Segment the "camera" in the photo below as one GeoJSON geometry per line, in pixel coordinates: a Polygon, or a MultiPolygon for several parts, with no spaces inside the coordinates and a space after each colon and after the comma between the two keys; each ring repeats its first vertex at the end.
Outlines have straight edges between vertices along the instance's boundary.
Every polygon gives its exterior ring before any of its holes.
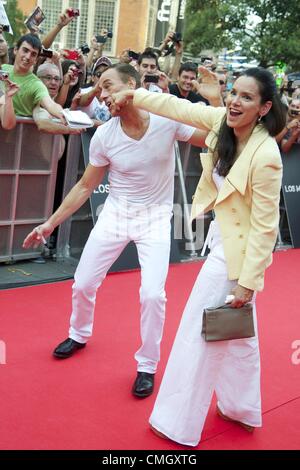
{"type": "Polygon", "coordinates": [[[137,60],[139,59],[139,55],[141,54],[134,52],[136,51],[129,50],[128,52],[128,56],[134,60],[138,61],[137,60]]]}
{"type": "Polygon", "coordinates": [[[9,74],[6,72],[2,70],[0,70],[0,80],[3,81],[8,79],[9,78],[9,74]]]}
{"type": "Polygon", "coordinates": [[[112,38],[113,36],[113,35],[112,31],[108,31],[106,36],[103,36],[99,35],[95,36],[96,40],[98,43],[102,43],[104,44],[107,40],[108,38],[112,38]]]}
{"type": "Polygon", "coordinates": [[[159,76],[157,75],[145,74],[144,77],[144,82],[151,83],[158,83],[159,81],[159,76]]]}
{"type": "Polygon", "coordinates": [[[9,26],[7,25],[0,25],[2,28],[3,32],[9,32],[9,26]]]}
{"type": "Polygon", "coordinates": [[[67,13],[69,17],[75,17],[80,16],[80,11],[79,9],[69,8],[66,10],[66,14],[67,13]]]}
{"type": "Polygon", "coordinates": [[[71,69],[74,76],[74,77],[78,77],[81,73],[82,75],[82,70],[81,70],[77,68],[73,68],[71,69]]]}
{"type": "Polygon", "coordinates": [[[53,56],[53,51],[49,49],[42,48],[39,55],[41,57],[52,58],[53,56]]]}
{"type": "Polygon", "coordinates": [[[89,48],[88,44],[85,44],[81,46],[80,49],[84,55],[89,53],[90,52],[90,48],[89,48]]]}
{"type": "Polygon", "coordinates": [[[181,40],[182,42],[182,37],[181,33],[178,32],[174,32],[172,35],[171,40],[167,43],[166,47],[165,47],[162,55],[165,56],[166,56],[172,53],[174,49],[175,44],[178,44],[181,40]]]}
{"type": "Polygon", "coordinates": [[[79,59],[79,55],[78,51],[74,50],[72,50],[64,49],[64,58],[70,60],[77,61],[79,59]]]}
{"type": "Polygon", "coordinates": [[[182,37],[181,33],[177,32],[174,32],[172,39],[173,42],[176,43],[180,43],[178,42],[182,41],[182,37]]]}

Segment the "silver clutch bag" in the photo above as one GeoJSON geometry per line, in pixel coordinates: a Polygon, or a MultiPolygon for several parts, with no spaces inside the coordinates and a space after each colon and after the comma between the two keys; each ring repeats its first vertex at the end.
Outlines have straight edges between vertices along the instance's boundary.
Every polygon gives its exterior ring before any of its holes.
{"type": "Polygon", "coordinates": [[[238,339],[247,338],[255,336],[253,317],[253,311],[252,304],[246,304],[240,308],[233,308],[228,305],[224,305],[217,308],[208,308],[204,309],[203,315],[202,334],[206,342],[207,341],[217,341],[238,339]]]}

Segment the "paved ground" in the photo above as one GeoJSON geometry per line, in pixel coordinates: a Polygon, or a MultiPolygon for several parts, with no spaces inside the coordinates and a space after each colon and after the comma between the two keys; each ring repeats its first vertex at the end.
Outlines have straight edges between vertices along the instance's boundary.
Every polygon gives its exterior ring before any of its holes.
{"type": "Polygon", "coordinates": [[[16,262],[12,264],[0,264],[0,289],[6,289],[31,285],[51,282],[68,279],[72,278],[76,268],[76,262],[71,260],[58,262],[58,261],[51,259],[45,259],[41,258],[41,259],[16,262]]]}

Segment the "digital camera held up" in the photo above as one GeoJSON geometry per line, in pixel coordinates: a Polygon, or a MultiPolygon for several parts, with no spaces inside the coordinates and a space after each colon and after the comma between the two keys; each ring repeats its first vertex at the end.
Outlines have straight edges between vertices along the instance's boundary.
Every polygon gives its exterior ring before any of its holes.
{"type": "Polygon", "coordinates": [[[108,38],[112,38],[113,36],[113,35],[112,31],[108,31],[106,35],[105,36],[99,35],[96,36],[96,40],[98,43],[102,43],[102,44],[106,43],[106,42],[108,38]]]}
{"type": "Polygon", "coordinates": [[[76,17],[80,16],[80,11],[79,9],[69,8],[66,10],[66,14],[67,13],[69,17],[76,17]]]}
{"type": "Polygon", "coordinates": [[[83,55],[85,55],[89,53],[90,52],[90,48],[89,48],[88,44],[85,44],[81,46],[80,49],[81,50],[83,55]]]}
{"type": "Polygon", "coordinates": [[[174,32],[172,39],[173,42],[176,43],[180,43],[178,42],[182,41],[182,37],[181,33],[177,32],[174,32]]]}
{"type": "Polygon", "coordinates": [[[180,44],[178,43],[182,41],[182,37],[181,33],[177,32],[174,32],[171,37],[170,39],[171,39],[167,44],[163,52],[163,56],[166,56],[172,53],[174,49],[175,44],[180,44]]]}
{"type": "Polygon", "coordinates": [[[158,83],[159,81],[159,77],[158,75],[150,74],[145,74],[144,77],[144,82],[151,83],[158,83]]]}
{"type": "Polygon", "coordinates": [[[9,78],[9,74],[6,72],[2,70],[0,70],[0,81],[3,81],[8,79],[9,78]]]}

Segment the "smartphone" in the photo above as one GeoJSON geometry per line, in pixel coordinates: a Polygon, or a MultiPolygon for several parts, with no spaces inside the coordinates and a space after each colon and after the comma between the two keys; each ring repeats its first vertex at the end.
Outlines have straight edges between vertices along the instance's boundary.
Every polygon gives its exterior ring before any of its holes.
{"type": "Polygon", "coordinates": [[[157,75],[145,74],[144,77],[144,81],[150,83],[158,83],[159,81],[159,76],[157,75]]]}
{"type": "Polygon", "coordinates": [[[77,60],[79,59],[79,55],[78,51],[74,50],[72,50],[64,49],[65,54],[64,55],[65,59],[72,60],[76,61],[77,60]]]}
{"type": "Polygon", "coordinates": [[[140,54],[135,52],[131,50],[128,51],[128,56],[134,60],[136,60],[136,62],[139,58],[140,54]]]}
{"type": "Polygon", "coordinates": [[[6,72],[2,70],[0,70],[0,80],[3,81],[8,79],[9,78],[9,74],[6,72]]]}
{"type": "Polygon", "coordinates": [[[40,53],[39,56],[41,57],[52,58],[53,56],[53,51],[49,49],[42,48],[40,53]]]}

